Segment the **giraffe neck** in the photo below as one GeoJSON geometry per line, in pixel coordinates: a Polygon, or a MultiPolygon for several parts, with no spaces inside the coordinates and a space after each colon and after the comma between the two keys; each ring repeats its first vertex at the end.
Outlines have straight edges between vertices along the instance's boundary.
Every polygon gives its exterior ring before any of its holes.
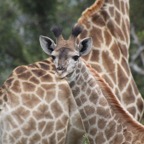
{"type": "Polygon", "coordinates": [[[135,135],[131,132],[130,137],[131,135],[131,140],[134,141],[135,137],[139,138],[144,131],[144,127],[142,126],[134,120],[132,118],[121,106],[118,101],[113,94],[105,82],[99,77],[97,73],[95,73],[95,78],[93,75],[91,71],[86,67],[85,63],[80,60],[77,65],[74,72],[66,78],[72,90],[75,99],[85,127],[87,133],[91,144],[99,143],[100,144],[105,142],[108,143],[113,143],[117,140],[117,143],[122,143],[127,141],[127,140],[126,136],[129,134],[129,130],[135,131],[139,132],[139,135],[135,134],[135,135]]]}

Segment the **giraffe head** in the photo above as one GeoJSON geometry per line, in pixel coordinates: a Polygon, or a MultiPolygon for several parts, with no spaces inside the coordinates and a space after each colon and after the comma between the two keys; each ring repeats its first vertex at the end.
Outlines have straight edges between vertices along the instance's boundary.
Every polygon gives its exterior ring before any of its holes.
{"type": "Polygon", "coordinates": [[[76,40],[77,36],[82,32],[82,27],[78,26],[77,26],[72,29],[72,33],[69,38],[68,40],[65,40],[62,35],[62,31],[60,28],[56,27],[55,26],[52,30],[56,38],[56,45],[55,43],[51,38],[44,36],[40,36],[39,41],[40,39],[40,44],[45,53],[46,53],[50,56],[51,56],[55,65],[57,77],[63,78],[72,73],[73,72],[76,65],[79,60],[80,57],[88,54],[90,51],[92,47],[92,38],[89,37],[82,39],[77,45],[76,40]]]}

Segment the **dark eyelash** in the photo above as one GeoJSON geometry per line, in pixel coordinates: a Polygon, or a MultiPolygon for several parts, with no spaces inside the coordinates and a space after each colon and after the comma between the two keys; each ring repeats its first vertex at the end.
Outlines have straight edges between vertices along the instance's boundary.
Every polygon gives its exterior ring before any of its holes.
{"type": "Polygon", "coordinates": [[[78,61],[79,56],[73,56],[72,58],[76,61],[77,59],[78,61]]]}
{"type": "Polygon", "coordinates": [[[52,55],[51,57],[54,61],[56,57],[52,55]]]}

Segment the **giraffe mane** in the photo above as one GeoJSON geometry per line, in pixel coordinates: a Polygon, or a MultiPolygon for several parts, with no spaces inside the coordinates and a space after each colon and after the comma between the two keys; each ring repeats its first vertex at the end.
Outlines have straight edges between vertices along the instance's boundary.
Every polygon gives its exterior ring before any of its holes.
{"type": "Polygon", "coordinates": [[[94,13],[98,12],[104,4],[104,0],[97,0],[93,5],[85,10],[82,14],[82,15],[78,21],[82,23],[85,19],[86,21],[88,17],[89,17],[94,13]]]}
{"type": "Polygon", "coordinates": [[[144,131],[144,126],[136,121],[122,106],[117,98],[113,93],[111,89],[110,89],[108,84],[105,81],[90,65],[86,64],[90,71],[96,79],[98,82],[102,91],[104,94],[104,95],[110,104],[110,105],[115,112],[120,114],[121,115],[121,119],[125,120],[128,126],[129,124],[132,125],[137,131],[141,132],[142,135],[144,131]]]}

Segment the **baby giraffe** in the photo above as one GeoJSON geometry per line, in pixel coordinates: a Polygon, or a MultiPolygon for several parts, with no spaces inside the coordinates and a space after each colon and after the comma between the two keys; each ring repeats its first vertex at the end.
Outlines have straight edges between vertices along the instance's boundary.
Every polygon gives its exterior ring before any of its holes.
{"type": "Polygon", "coordinates": [[[79,25],[73,28],[72,33],[68,40],[64,40],[64,39],[59,28],[53,28],[53,32],[57,39],[56,45],[53,40],[45,36],[40,36],[40,43],[42,48],[47,54],[51,56],[55,65],[56,75],[60,78],[65,78],[69,84],[73,93],[73,95],[77,104],[78,109],[81,115],[83,122],[90,144],[144,144],[144,126],[143,126],[132,118],[127,111],[125,111],[119,102],[116,97],[112,92],[106,82],[100,77],[98,73],[85,63],[81,56],[87,55],[91,51],[92,45],[92,39],[88,37],[80,41],[79,44],[76,43],[77,37],[82,31],[82,29],[79,25]]]}

